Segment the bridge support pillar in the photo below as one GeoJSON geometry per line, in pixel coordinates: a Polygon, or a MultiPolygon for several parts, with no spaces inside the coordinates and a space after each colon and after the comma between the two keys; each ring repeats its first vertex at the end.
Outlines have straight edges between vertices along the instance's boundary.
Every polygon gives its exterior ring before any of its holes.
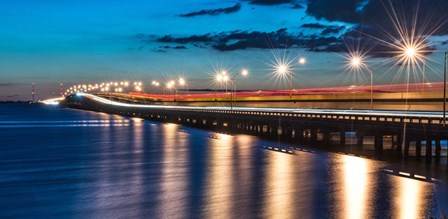
{"type": "Polygon", "coordinates": [[[404,141],[404,156],[406,160],[409,156],[410,141],[409,138],[405,138],[404,141]]]}
{"type": "Polygon", "coordinates": [[[296,128],[294,132],[295,134],[294,133],[294,138],[295,138],[297,142],[302,143],[303,143],[303,130],[300,128],[296,128]]]}
{"type": "Polygon", "coordinates": [[[426,157],[428,163],[432,158],[432,140],[430,139],[426,139],[426,157]]]}
{"type": "Polygon", "coordinates": [[[441,143],[440,139],[437,139],[435,142],[435,156],[437,160],[440,160],[441,156],[441,143]]]}
{"type": "Polygon", "coordinates": [[[346,138],[345,131],[340,131],[339,134],[339,144],[340,146],[344,146],[346,143],[346,138]]]}
{"type": "Polygon", "coordinates": [[[416,155],[417,159],[420,159],[421,157],[421,139],[418,139],[416,142],[416,155]]]}
{"type": "Polygon", "coordinates": [[[330,146],[330,136],[331,138],[330,131],[325,129],[324,129],[322,133],[323,134],[322,141],[323,146],[327,147],[330,146]]]}
{"type": "Polygon", "coordinates": [[[363,149],[364,139],[364,133],[360,131],[356,133],[357,141],[357,148],[358,150],[362,150],[363,149]]]}
{"type": "Polygon", "coordinates": [[[317,129],[315,128],[311,128],[310,131],[311,132],[310,135],[310,143],[312,146],[316,145],[317,141],[317,129]]]}
{"type": "Polygon", "coordinates": [[[403,144],[403,136],[402,134],[398,134],[397,136],[396,149],[397,154],[400,155],[402,154],[403,144]]]}
{"type": "Polygon", "coordinates": [[[272,137],[276,137],[278,134],[278,127],[276,126],[271,125],[270,128],[270,136],[272,137]]]}
{"type": "Polygon", "coordinates": [[[383,149],[383,135],[381,134],[376,134],[375,137],[375,152],[380,155],[381,153],[382,155],[383,149]]]}
{"type": "Polygon", "coordinates": [[[290,136],[290,128],[289,130],[288,126],[282,126],[281,131],[282,131],[281,134],[282,137],[288,139],[290,136]]]}

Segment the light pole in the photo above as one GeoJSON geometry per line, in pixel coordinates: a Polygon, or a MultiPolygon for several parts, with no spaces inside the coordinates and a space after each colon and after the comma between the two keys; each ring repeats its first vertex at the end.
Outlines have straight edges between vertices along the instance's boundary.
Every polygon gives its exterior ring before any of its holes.
{"type": "Polygon", "coordinates": [[[352,68],[359,69],[365,68],[370,74],[370,110],[373,110],[373,71],[363,62],[363,58],[358,56],[352,56],[354,57],[350,57],[350,66],[351,64],[352,68]]]}
{"type": "Polygon", "coordinates": [[[233,76],[232,76],[230,80],[231,80],[233,87],[232,89],[231,87],[231,93],[230,91],[231,99],[231,110],[233,110],[233,91],[235,92],[235,96],[237,91],[235,79],[239,76],[241,75],[245,77],[247,77],[249,73],[250,72],[246,69],[242,69],[242,70],[233,76]]]}
{"type": "Polygon", "coordinates": [[[292,74],[290,72],[289,65],[281,63],[280,62],[277,66],[276,64],[275,73],[276,74],[282,77],[286,77],[290,76],[290,90],[289,95],[290,93],[290,98],[292,98],[292,74]]]}
{"type": "Polygon", "coordinates": [[[180,77],[178,81],[179,86],[184,87],[186,86],[187,88],[187,95],[188,93],[188,86],[186,80],[184,78],[180,77]]]}
{"type": "Polygon", "coordinates": [[[446,122],[446,89],[447,71],[447,60],[448,52],[444,52],[444,75],[443,80],[444,78],[443,85],[443,123],[445,126],[446,122]]]}
{"type": "MultiPolygon", "coordinates": [[[[158,81],[154,81],[154,79],[151,84],[156,87],[160,87],[160,83],[158,81]]],[[[162,88],[161,88],[158,90],[159,94],[162,94],[162,88]]]]}
{"type": "MultiPolygon", "coordinates": [[[[306,61],[307,60],[303,57],[301,57],[298,59],[298,63],[303,66],[304,64],[305,66],[306,61]]],[[[291,90],[290,98],[292,98],[292,92],[291,90]]],[[[292,82],[292,73],[291,75],[291,84],[292,82]]]]}
{"type": "Polygon", "coordinates": [[[166,88],[168,89],[172,89],[174,90],[173,99],[174,103],[176,100],[176,96],[177,90],[175,86],[175,82],[172,80],[170,81],[166,84],[166,88]]]}

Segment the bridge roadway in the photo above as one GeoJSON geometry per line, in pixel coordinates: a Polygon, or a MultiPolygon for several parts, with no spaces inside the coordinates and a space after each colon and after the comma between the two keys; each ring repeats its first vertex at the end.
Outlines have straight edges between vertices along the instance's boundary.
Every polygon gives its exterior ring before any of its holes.
{"type": "Polygon", "coordinates": [[[237,133],[245,133],[265,137],[290,141],[313,146],[316,145],[334,146],[335,139],[339,142],[335,145],[342,146],[347,145],[346,136],[350,133],[356,133],[356,147],[361,151],[366,145],[364,139],[373,138],[375,151],[379,156],[387,149],[397,155],[401,155],[405,158],[412,156],[419,158],[426,157],[426,161],[430,161],[435,157],[436,161],[441,159],[442,153],[441,141],[448,141],[448,129],[445,125],[441,112],[401,111],[355,110],[325,109],[268,108],[242,107],[224,107],[210,106],[206,107],[162,105],[151,105],[117,101],[91,94],[79,93],[66,97],[63,104],[69,107],[118,114],[128,116],[135,116],[157,121],[172,122],[212,130],[237,133]],[[393,140],[389,145],[384,145],[386,137],[393,140]]]}

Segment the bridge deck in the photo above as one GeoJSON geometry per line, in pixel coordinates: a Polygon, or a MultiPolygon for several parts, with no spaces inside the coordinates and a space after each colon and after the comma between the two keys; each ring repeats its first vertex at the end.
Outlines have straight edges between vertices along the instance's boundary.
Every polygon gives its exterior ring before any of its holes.
{"type": "Polygon", "coordinates": [[[191,106],[155,105],[132,103],[128,103],[111,100],[91,94],[84,93],[80,93],[79,96],[83,96],[99,102],[103,104],[134,108],[146,108],[181,111],[191,111],[213,113],[242,114],[258,115],[277,116],[296,117],[343,120],[372,121],[406,123],[431,124],[444,124],[443,112],[408,111],[395,111],[373,110],[352,110],[330,109],[309,109],[287,108],[245,107],[229,107],[203,106],[205,107],[191,106]]]}

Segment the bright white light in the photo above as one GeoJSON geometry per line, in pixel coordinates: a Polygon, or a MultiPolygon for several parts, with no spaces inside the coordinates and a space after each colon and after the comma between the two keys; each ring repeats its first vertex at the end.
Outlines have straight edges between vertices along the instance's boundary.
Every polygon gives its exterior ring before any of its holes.
{"type": "Polygon", "coordinates": [[[185,81],[183,78],[179,78],[179,83],[178,81],[179,85],[183,86],[184,85],[185,85],[186,82],[185,81]]]}
{"type": "Polygon", "coordinates": [[[352,66],[356,67],[360,66],[362,62],[360,57],[352,57],[351,61],[350,62],[352,66]]]}
{"type": "Polygon", "coordinates": [[[223,79],[223,75],[221,74],[217,74],[216,77],[216,81],[221,82],[223,79]]]}
{"type": "Polygon", "coordinates": [[[306,59],[302,57],[300,58],[299,58],[298,62],[300,62],[298,63],[302,65],[306,63],[306,59]]]}
{"type": "Polygon", "coordinates": [[[223,75],[222,79],[224,82],[228,82],[229,80],[229,76],[227,75],[223,75]]]}
{"type": "Polygon", "coordinates": [[[405,50],[406,57],[407,56],[411,58],[415,56],[416,54],[416,49],[413,47],[407,47],[405,50]]]}
{"type": "Polygon", "coordinates": [[[277,72],[280,74],[286,74],[288,70],[288,67],[286,65],[282,64],[281,63],[278,67],[277,65],[277,72]]]}
{"type": "Polygon", "coordinates": [[[247,69],[243,69],[241,73],[243,76],[247,76],[249,73],[247,69]]]}

